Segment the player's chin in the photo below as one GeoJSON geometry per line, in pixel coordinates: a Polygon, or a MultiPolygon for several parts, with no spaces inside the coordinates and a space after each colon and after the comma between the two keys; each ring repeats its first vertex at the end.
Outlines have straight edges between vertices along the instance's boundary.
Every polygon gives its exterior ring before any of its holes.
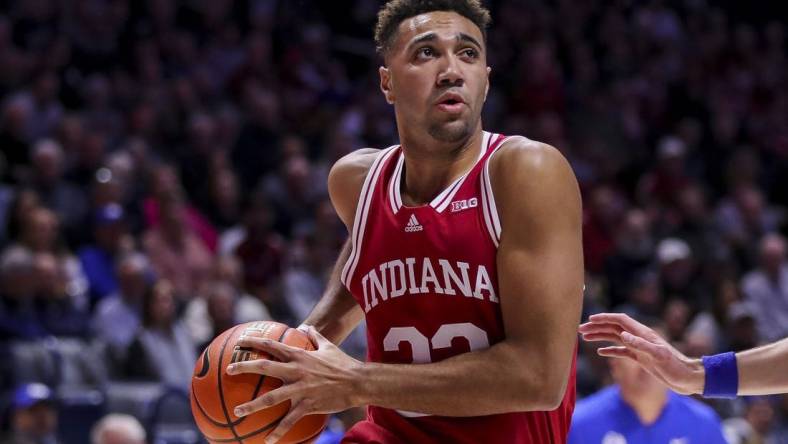
{"type": "Polygon", "coordinates": [[[467,138],[470,133],[470,123],[465,119],[452,119],[452,120],[436,122],[430,126],[429,133],[436,139],[445,142],[458,142],[467,138]]]}

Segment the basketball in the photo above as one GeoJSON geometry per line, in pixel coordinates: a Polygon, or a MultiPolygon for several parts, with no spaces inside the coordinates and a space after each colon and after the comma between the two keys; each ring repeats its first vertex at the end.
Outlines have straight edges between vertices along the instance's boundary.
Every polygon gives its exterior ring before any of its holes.
{"type": "MultiPolygon", "coordinates": [[[[267,321],[241,324],[224,331],[208,345],[196,362],[192,379],[190,393],[192,413],[200,430],[207,440],[212,443],[261,444],[290,409],[290,400],[243,417],[233,415],[234,408],[281,386],[283,381],[269,376],[254,374],[227,375],[226,370],[229,363],[260,359],[272,359],[269,354],[249,348],[243,348],[235,345],[241,335],[273,339],[288,345],[308,350],[315,349],[305,332],[280,323],[267,321]]],[[[318,435],[326,425],[327,415],[309,415],[302,418],[278,443],[303,443],[318,435]]]]}

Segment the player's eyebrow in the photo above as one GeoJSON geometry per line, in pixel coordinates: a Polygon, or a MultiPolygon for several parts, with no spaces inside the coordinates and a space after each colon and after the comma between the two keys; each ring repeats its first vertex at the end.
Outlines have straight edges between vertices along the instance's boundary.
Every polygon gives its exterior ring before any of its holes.
{"type": "Polygon", "coordinates": [[[482,49],[483,47],[475,38],[465,33],[459,33],[456,37],[458,41],[463,41],[468,42],[476,46],[477,48],[482,49]]]}
{"type": "MultiPolygon", "coordinates": [[[[413,39],[408,45],[408,49],[412,48],[412,47],[425,42],[429,42],[436,41],[438,38],[437,34],[433,32],[428,32],[413,39]]],[[[466,42],[470,43],[474,45],[480,49],[484,47],[472,36],[468,34],[460,32],[454,38],[459,42],[466,42]]]]}

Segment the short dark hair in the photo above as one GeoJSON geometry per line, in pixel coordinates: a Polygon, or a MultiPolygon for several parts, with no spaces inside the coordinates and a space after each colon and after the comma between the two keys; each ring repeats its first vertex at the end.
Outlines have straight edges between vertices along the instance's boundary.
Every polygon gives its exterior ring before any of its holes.
{"type": "Polygon", "coordinates": [[[486,29],[491,21],[489,10],[482,5],[480,0],[390,0],[378,11],[378,19],[375,29],[375,38],[376,48],[379,54],[385,57],[386,53],[390,50],[396,35],[399,24],[406,19],[422,14],[435,11],[452,11],[467,18],[480,28],[483,37],[486,42],[486,29]]]}

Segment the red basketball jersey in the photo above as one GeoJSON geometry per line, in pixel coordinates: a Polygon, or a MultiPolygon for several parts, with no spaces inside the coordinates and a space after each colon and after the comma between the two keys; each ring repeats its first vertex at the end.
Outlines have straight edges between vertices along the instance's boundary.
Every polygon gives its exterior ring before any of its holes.
{"type": "MultiPolygon", "coordinates": [[[[369,361],[386,363],[425,363],[439,361],[468,351],[487,348],[505,338],[499,298],[496,255],[501,229],[489,179],[488,159],[506,138],[501,135],[484,132],[480,154],[475,165],[427,205],[412,207],[403,206],[400,191],[403,178],[404,155],[399,145],[382,150],[373,164],[362,187],[351,236],[352,250],[341,279],[365,312],[369,361]]],[[[575,361],[561,406],[551,412],[522,412],[473,417],[446,417],[399,411],[372,406],[368,407],[366,420],[357,424],[345,436],[344,443],[565,443],[575,400],[575,361]]]]}

